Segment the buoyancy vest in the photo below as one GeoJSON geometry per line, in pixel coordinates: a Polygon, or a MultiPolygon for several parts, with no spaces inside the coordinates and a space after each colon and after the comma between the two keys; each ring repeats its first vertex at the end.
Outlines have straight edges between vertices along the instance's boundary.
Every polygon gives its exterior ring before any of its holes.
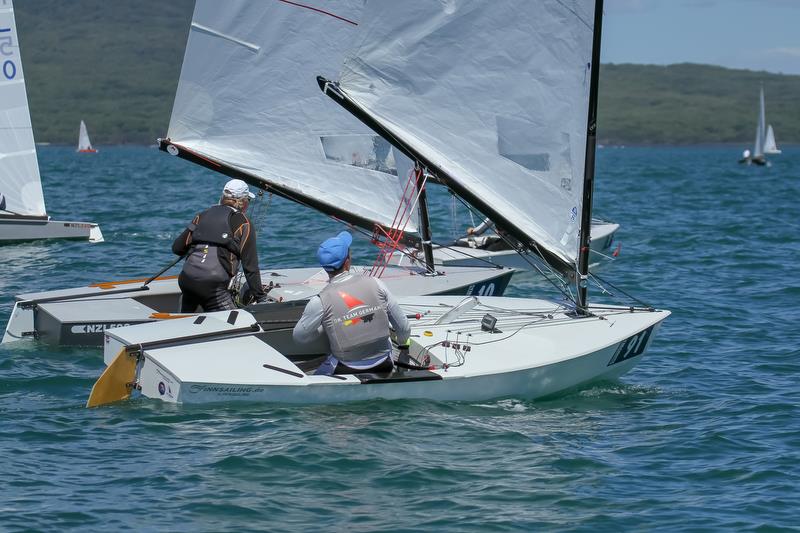
{"type": "Polygon", "coordinates": [[[225,205],[215,205],[200,213],[188,227],[191,233],[191,247],[183,269],[184,274],[196,281],[225,283],[229,281],[238,269],[240,249],[231,224],[231,217],[237,211],[233,208],[225,205]],[[227,253],[229,257],[224,262],[221,258],[221,254],[227,253]]]}
{"type": "Polygon", "coordinates": [[[390,325],[387,312],[380,298],[378,286],[374,279],[351,273],[346,279],[329,283],[319,294],[323,309],[322,324],[327,335],[332,354],[343,362],[360,360],[386,352],[389,347],[389,329],[390,325]]]}
{"type": "Polygon", "coordinates": [[[231,224],[231,216],[237,211],[233,208],[226,205],[215,205],[202,212],[196,217],[197,223],[191,222],[188,227],[192,234],[192,244],[213,244],[225,248],[239,256],[240,252],[238,244],[235,241],[231,224]]]}

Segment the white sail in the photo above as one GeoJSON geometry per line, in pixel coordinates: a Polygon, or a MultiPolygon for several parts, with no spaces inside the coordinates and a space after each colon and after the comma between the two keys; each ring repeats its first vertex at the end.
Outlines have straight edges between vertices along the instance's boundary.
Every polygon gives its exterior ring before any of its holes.
{"type": "MultiPolygon", "coordinates": [[[[308,198],[387,226],[391,225],[402,196],[406,178],[397,176],[390,145],[345,111],[332,104],[318,89],[316,75],[333,76],[339,72],[346,52],[355,37],[363,6],[362,0],[270,2],[197,0],[168,133],[169,140],[204,156],[293,191],[301,198],[308,198]]],[[[412,221],[406,229],[413,232],[416,228],[412,221]]]]}
{"type": "Polygon", "coordinates": [[[759,114],[756,132],[753,154],[752,154],[754,158],[759,158],[764,156],[765,121],[765,112],[764,91],[762,85],[760,92],[760,101],[759,114]]]}
{"type": "Polygon", "coordinates": [[[92,151],[94,150],[91,144],[86,126],[83,120],[81,120],[80,125],[79,134],[78,151],[92,151]]]}
{"type": "Polygon", "coordinates": [[[585,157],[593,28],[594,0],[509,0],[501,2],[478,0],[403,0],[378,0],[366,2],[358,48],[346,62],[340,80],[341,88],[384,127],[443,170],[474,195],[484,200],[539,244],[571,264],[577,259],[585,157]]]}
{"type": "Polygon", "coordinates": [[[0,215],[14,214],[32,216],[45,216],[46,213],[30,116],[20,52],[19,43],[11,0],[1,0],[0,5],[0,215]]]}
{"type": "Polygon", "coordinates": [[[781,150],[777,148],[773,127],[770,125],[768,125],[764,145],[764,154],[782,154],[781,150]]]}

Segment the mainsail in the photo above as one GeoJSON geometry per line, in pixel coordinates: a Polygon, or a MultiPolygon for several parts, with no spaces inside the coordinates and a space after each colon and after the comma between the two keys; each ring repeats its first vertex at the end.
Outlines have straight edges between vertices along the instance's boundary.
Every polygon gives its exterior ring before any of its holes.
{"type": "Polygon", "coordinates": [[[765,108],[764,91],[762,85],[760,92],[760,101],[759,114],[756,132],[756,136],[754,146],[753,157],[764,157],[765,120],[765,108]]]}
{"type": "MultiPolygon", "coordinates": [[[[282,194],[332,215],[370,227],[374,223],[391,226],[403,194],[407,176],[398,176],[391,146],[346,112],[333,105],[318,90],[315,76],[337,74],[359,28],[363,1],[349,0],[292,2],[280,0],[264,2],[199,0],[196,4],[168,133],[169,141],[178,149],[187,149],[202,159],[260,180],[282,194]]],[[[415,231],[413,222],[405,229],[415,231]]]]}
{"type": "Polygon", "coordinates": [[[379,0],[366,2],[357,49],[347,58],[338,87],[389,134],[403,140],[415,152],[438,167],[471,196],[491,206],[505,225],[511,224],[564,263],[574,265],[577,259],[586,148],[595,1],[591,0],[566,0],[486,2],[482,0],[404,1],[379,0]]]}
{"type": "Polygon", "coordinates": [[[0,215],[9,214],[44,217],[46,213],[30,116],[20,52],[19,43],[11,0],[0,2],[0,215]]]}
{"type": "Polygon", "coordinates": [[[94,150],[91,144],[86,126],[82,119],[80,123],[79,134],[78,151],[92,151],[94,150]]]}
{"type": "Polygon", "coordinates": [[[768,125],[764,145],[764,154],[780,154],[783,152],[777,147],[774,132],[772,125],[768,125]]]}

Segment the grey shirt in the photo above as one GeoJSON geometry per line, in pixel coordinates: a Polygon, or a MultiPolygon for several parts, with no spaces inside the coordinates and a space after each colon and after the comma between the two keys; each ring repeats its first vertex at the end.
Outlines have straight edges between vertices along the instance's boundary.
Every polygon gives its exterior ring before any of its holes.
{"type": "MultiPolygon", "coordinates": [[[[321,300],[318,296],[314,296],[308,302],[300,319],[293,329],[293,340],[299,344],[308,344],[322,337],[326,342],[326,348],[330,354],[330,348],[327,344],[327,336],[322,325],[323,307],[321,300]]],[[[378,287],[379,300],[386,310],[390,324],[395,332],[397,340],[402,343],[406,342],[410,335],[410,325],[405,314],[396,300],[380,279],[375,279],[378,287]]],[[[345,271],[332,278],[329,282],[335,284],[349,279],[355,274],[345,271]]],[[[387,331],[387,350],[391,349],[391,344],[387,331]]],[[[363,354],[365,358],[375,356],[374,352],[363,354]]]]}

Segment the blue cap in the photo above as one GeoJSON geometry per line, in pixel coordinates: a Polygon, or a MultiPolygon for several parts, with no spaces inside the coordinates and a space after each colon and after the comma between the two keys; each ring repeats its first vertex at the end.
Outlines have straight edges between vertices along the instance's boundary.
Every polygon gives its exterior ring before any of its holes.
{"type": "Polygon", "coordinates": [[[352,242],[352,236],[346,231],[342,231],[335,237],[329,238],[320,245],[317,251],[317,258],[321,266],[327,271],[332,271],[341,268],[349,254],[349,249],[352,242]]]}

